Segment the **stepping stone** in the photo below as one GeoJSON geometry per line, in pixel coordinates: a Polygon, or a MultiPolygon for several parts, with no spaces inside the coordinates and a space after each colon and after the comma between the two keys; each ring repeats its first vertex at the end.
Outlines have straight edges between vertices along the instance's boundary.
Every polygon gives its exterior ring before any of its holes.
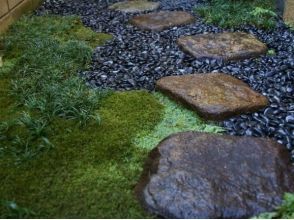
{"type": "Polygon", "coordinates": [[[152,11],[157,9],[158,7],[159,9],[160,3],[158,2],[151,2],[143,0],[135,0],[133,1],[129,1],[119,2],[114,4],[109,7],[109,9],[114,10],[115,10],[127,13],[135,13],[147,11],[152,11]]]}
{"type": "Polygon", "coordinates": [[[289,24],[290,26],[294,27],[294,1],[292,0],[285,0],[284,11],[283,20],[284,18],[285,23],[289,24]]]}
{"type": "Polygon", "coordinates": [[[267,98],[254,91],[246,84],[240,80],[227,74],[219,73],[210,73],[208,74],[196,74],[177,76],[170,76],[162,78],[156,82],[156,88],[169,96],[193,109],[202,117],[209,120],[221,120],[244,113],[249,113],[257,111],[267,106],[268,102],[267,98]]]}
{"type": "Polygon", "coordinates": [[[170,27],[188,24],[193,22],[194,21],[194,17],[190,14],[186,12],[182,11],[161,11],[159,12],[151,13],[137,16],[132,19],[131,19],[130,23],[144,30],[159,31],[170,28],[170,27]]]}
{"type": "Polygon", "coordinates": [[[228,33],[208,34],[204,34],[189,36],[180,37],[177,42],[181,49],[196,58],[212,58],[225,61],[246,59],[248,58],[257,57],[267,52],[267,46],[263,43],[258,40],[253,36],[249,34],[238,32],[232,33],[228,33]]]}
{"type": "Polygon", "coordinates": [[[285,147],[269,139],[264,138],[242,137],[196,132],[182,132],[170,136],[165,139],[150,153],[140,180],[135,190],[141,204],[150,212],[164,218],[197,219],[218,218],[248,218],[264,212],[271,211],[282,202],[283,192],[294,192],[294,176],[293,167],[290,162],[289,154],[285,147]]]}

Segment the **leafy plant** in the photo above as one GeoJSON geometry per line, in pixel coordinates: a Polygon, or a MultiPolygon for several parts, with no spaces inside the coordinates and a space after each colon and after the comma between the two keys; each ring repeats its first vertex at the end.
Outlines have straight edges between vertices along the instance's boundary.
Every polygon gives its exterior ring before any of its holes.
{"type": "Polygon", "coordinates": [[[292,193],[285,193],[283,199],[283,204],[282,202],[281,206],[277,207],[276,211],[273,212],[263,213],[256,217],[253,218],[264,219],[293,219],[294,217],[294,194],[292,193]]]}
{"type": "Polygon", "coordinates": [[[222,27],[229,28],[237,27],[241,25],[253,25],[262,28],[268,29],[274,27],[276,22],[275,23],[276,14],[273,7],[275,5],[273,0],[254,0],[250,1],[246,0],[212,0],[209,5],[203,6],[195,9],[199,14],[204,17],[204,20],[208,23],[216,24],[222,27]]]}
{"type": "Polygon", "coordinates": [[[52,148],[54,146],[48,138],[48,133],[51,122],[57,117],[76,121],[80,126],[84,126],[92,121],[100,124],[100,117],[97,112],[101,101],[110,92],[99,90],[92,90],[87,87],[84,81],[76,74],[81,70],[87,68],[91,60],[93,47],[102,43],[111,38],[110,35],[95,33],[90,29],[83,26],[79,18],[74,16],[70,17],[46,16],[42,17],[32,16],[26,16],[12,26],[8,33],[0,40],[3,42],[5,51],[4,61],[4,66],[0,70],[1,80],[8,81],[12,81],[8,89],[2,92],[9,95],[8,99],[13,99],[18,108],[24,110],[17,119],[10,119],[1,123],[0,132],[1,156],[9,154],[19,163],[24,160],[32,158],[44,151],[52,148]]]}
{"type": "Polygon", "coordinates": [[[46,136],[46,134],[45,130],[48,122],[42,118],[38,118],[32,117],[29,113],[25,112],[23,112],[21,116],[17,121],[17,123],[18,125],[26,127],[29,131],[32,138],[37,138],[46,136]]]}
{"type": "Polygon", "coordinates": [[[274,49],[269,49],[267,53],[269,56],[274,56],[276,53],[274,49]]]}

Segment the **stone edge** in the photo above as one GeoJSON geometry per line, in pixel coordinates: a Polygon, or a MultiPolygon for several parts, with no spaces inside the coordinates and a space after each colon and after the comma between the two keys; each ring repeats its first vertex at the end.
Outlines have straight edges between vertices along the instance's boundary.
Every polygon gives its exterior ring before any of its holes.
{"type": "MultiPolygon", "coordinates": [[[[210,113],[202,110],[201,108],[197,107],[178,96],[172,92],[161,83],[161,80],[168,77],[180,77],[178,76],[166,76],[156,81],[155,88],[155,90],[159,91],[167,96],[173,100],[177,103],[182,105],[190,109],[191,110],[196,112],[200,117],[206,121],[213,121],[220,122],[239,115],[240,114],[246,114],[253,113],[260,110],[264,109],[269,105],[269,101],[267,97],[261,94],[254,90],[257,93],[263,97],[265,102],[264,104],[260,103],[256,107],[242,110],[242,113],[239,109],[237,112],[233,112],[229,111],[225,113],[219,114],[210,113]]],[[[242,81],[244,84],[244,86],[246,86],[250,88],[249,85],[242,81]]],[[[216,73],[219,74],[224,74],[222,73],[216,73]]],[[[235,78],[239,80],[239,79],[235,77],[235,78]]]]}
{"type": "Polygon", "coordinates": [[[42,0],[24,0],[21,2],[7,13],[2,17],[0,19],[0,35],[5,33],[9,28],[11,24],[12,24],[16,21],[24,14],[34,10],[35,9],[44,1],[42,0]]]}

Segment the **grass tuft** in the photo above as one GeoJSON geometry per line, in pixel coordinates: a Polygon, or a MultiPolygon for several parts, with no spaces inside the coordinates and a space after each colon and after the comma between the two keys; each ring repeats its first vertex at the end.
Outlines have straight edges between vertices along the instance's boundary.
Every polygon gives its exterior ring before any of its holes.
{"type": "Polygon", "coordinates": [[[213,0],[207,5],[202,7],[196,8],[196,11],[204,18],[205,22],[213,24],[218,25],[224,28],[233,28],[238,27],[244,25],[252,25],[260,28],[269,29],[275,27],[276,23],[276,18],[275,7],[274,9],[275,4],[274,0],[213,0]]]}
{"type": "Polygon", "coordinates": [[[84,81],[76,74],[81,70],[87,68],[91,60],[93,47],[100,45],[111,38],[111,35],[95,33],[88,28],[84,27],[78,17],[73,16],[69,17],[49,16],[40,17],[34,16],[26,16],[14,24],[7,34],[2,37],[2,42],[4,46],[4,64],[0,69],[1,84],[5,85],[1,91],[3,104],[1,108],[5,111],[1,116],[2,124],[11,124],[10,129],[4,135],[1,130],[2,148],[0,156],[9,155],[15,158],[17,164],[24,160],[34,158],[40,153],[53,147],[46,131],[55,117],[73,120],[77,122],[80,126],[85,126],[91,122],[100,123],[100,116],[96,111],[99,107],[102,99],[107,96],[110,92],[99,90],[92,90],[87,87],[84,81]],[[18,113],[9,119],[9,105],[17,106],[18,113]]]}

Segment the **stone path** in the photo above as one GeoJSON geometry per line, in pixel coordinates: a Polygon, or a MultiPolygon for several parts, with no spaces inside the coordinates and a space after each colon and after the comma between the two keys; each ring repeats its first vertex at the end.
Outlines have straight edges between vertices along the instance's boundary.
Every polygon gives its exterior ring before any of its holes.
{"type": "Polygon", "coordinates": [[[127,13],[135,13],[147,11],[152,11],[157,9],[158,7],[159,9],[160,3],[158,2],[152,2],[144,0],[132,0],[128,1],[120,2],[114,4],[109,7],[109,9],[114,10],[115,10],[127,13]]]}
{"type": "Polygon", "coordinates": [[[159,11],[161,12],[157,12],[144,15],[140,15],[135,17],[131,19],[130,23],[144,30],[159,31],[161,31],[168,28],[176,26],[188,24],[194,21],[194,17],[190,14],[186,12],[180,11],[159,11]]]}
{"type": "Polygon", "coordinates": [[[240,114],[254,112],[267,106],[268,102],[267,98],[254,91],[245,83],[233,77],[226,74],[216,73],[211,73],[209,74],[197,74],[178,76],[171,76],[165,77],[157,81],[156,88],[171,97],[195,110],[199,115],[206,119],[213,120],[222,120],[240,114]]]}
{"type": "Polygon", "coordinates": [[[198,59],[205,58],[212,58],[226,61],[233,60],[237,60],[249,58],[258,56],[267,53],[267,46],[263,43],[258,40],[253,36],[249,34],[238,32],[234,32],[232,33],[208,34],[203,34],[191,36],[185,36],[178,39],[178,43],[181,48],[186,52],[198,59]]]}
{"type": "Polygon", "coordinates": [[[148,211],[161,217],[172,218],[248,218],[264,212],[272,211],[281,201],[284,192],[293,192],[294,182],[294,170],[289,161],[287,150],[272,140],[263,138],[241,137],[195,132],[184,132],[172,135],[162,141],[150,154],[144,169],[143,174],[136,188],[136,192],[140,202],[148,211]]]}
{"type": "MultiPolygon", "coordinates": [[[[171,218],[248,218],[263,212],[270,211],[280,204],[283,193],[292,190],[294,185],[294,172],[289,163],[287,151],[274,141],[262,138],[237,137],[225,135],[218,135],[209,133],[185,132],[172,135],[164,140],[151,152],[140,181],[135,189],[139,199],[147,210],[162,217],[171,218]]],[[[169,96],[193,109],[202,117],[209,120],[222,120],[241,114],[254,112],[264,108],[268,105],[268,99],[250,88],[247,84],[236,78],[223,73],[210,73],[208,74],[197,74],[163,77],[156,82],[156,88],[169,96]]],[[[185,52],[198,59],[210,58],[225,61],[240,60],[257,57],[267,52],[267,46],[252,35],[242,32],[226,33],[219,33],[202,34],[180,37],[177,41],[180,48],[185,52]]],[[[189,24],[195,20],[191,14],[183,11],[160,11],[136,16],[130,19],[131,24],[143,30],[156,31],[161,31],[172,27],[189,24]]],[[[137,1],[117,3],[109,8],[125,12],[140,12],[141,3],[137,1]]],[[[143,7],[142,12],[148,9],[143,7]]]]}

